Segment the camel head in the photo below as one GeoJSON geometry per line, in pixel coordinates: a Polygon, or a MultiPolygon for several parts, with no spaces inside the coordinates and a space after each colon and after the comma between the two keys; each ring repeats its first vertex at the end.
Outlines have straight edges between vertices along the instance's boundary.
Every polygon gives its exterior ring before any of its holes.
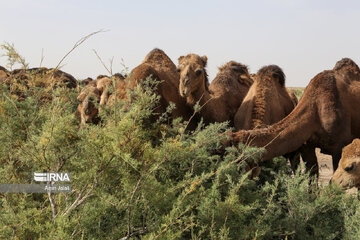
{"type": "Polygon", "coordinates": [[[331,182],[340,184],[341,187],[345,188],[349,188],[352,186],[360,187],[360,139],[354,139],[352,143],[343,148],[342,155],[341,160],[340,158],[339,166],[333,175],[331,182]]]}
{"type": "Polygon", "coordinates": [[[87,86],[82,90],[77,98],[79,102],[78,109],[78,113],[80,114],[81,124],[84,125],[91,122],[95,122],[98,114],[98,110],[96,107],[95,102],[100,102],[101,96],[101,92],[94,86],[87,86]]]}
{"type": "Polygon", "coordinates": [[[182,56],[178,58],[179,64],[176,70],[179,72],[180,76],[179,92],[182,97],[189,97],[194,93],[198,91],[204,91],[208,90],[208,85],[209,85],[205,68],[207,63],[207,57],[203,56],[201,57],[195,54],[189,54],[186,56],[182,56]]]}

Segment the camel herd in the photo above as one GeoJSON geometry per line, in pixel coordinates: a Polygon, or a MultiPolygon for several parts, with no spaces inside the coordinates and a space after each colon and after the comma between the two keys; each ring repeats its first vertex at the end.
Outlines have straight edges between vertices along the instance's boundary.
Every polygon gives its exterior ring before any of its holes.
{"type": "MultiPolygon", "coordinates": [[[[264,66],[255,74],[250,74],[246,65],[231,61],[220,67],[217,75],[210,84],[206,70],[207,57],[194,54],[179,57],[177,67],[161,49],[153,49],[145,58],[142,63],[133,69],[127,77],[117,74],[111,77],[100,76],[95,80],[89,79],[82,81],[82,86],[78,96],[78,114],[82,125],[89,123],[97,124],[100,120],[99,113],[105,104],[111,105],[116,101],[122,101],[128,97],[127,89],[132,89],[148,77],[160,81],[155,91],[160,97],[159,105],[152,110],[159,115],[165,112],[170,103],[174,103],[176,107],[171,114],[171,118],[180,117],[189,122],[188,129],[194,129],[202,118],[205,124],[227,121],[236,130],[227,133],[228,139],[223,145],[243,143],[258,147],[264,147],[266,151],[261,160],[269,160],[277,156],[295,157],[301,154],[307,169],[318,174],[318,165],[314,148],[320,148],[322,152],[331,155],[335,172],[331,181],[336,182],[345,187],[352,185],[360,186],[360,140],[355,138],[360,138],[360,70],[357,64],[349,58],[342,59],[336,63],[333,69],[324,71],[318,74],[311,80],[299,102],[295,95],[285,87],[285,74],[279,66],[274,65],[264,66]],[[194,105],[200,104],[200,109],[196,111],[194,105]]],[[[39,74],[52,74],[53,84],[46,83],[44,87],[52,86],[60,82],[69,87],[76,87],[76,81],[71,75],[57,70],[38,68],[27,70],[39,74]]],[[[18,74],[20,78],[23,70],[12,73],[0,66],[0,82],[9,83],[14,75],[18,74]]]]}

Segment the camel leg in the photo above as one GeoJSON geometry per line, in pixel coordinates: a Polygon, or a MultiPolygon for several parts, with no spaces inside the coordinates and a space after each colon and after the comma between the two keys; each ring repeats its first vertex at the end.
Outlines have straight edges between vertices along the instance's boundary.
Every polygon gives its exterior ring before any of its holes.
{"type": "Polygon", "coordinates": [[[315,152],[315,147],[311,145],[307,144],[305,144],[300,148],[301,156],[305,164],[307,173],[309,170],[310,172],[310,174],[313,175],[319,175],[319,169],[317,159],[315,152]]]}
{"type": "Polygon", "coordinates": [[[338,167],[339,162],[341,157],[341,152],[339,153],[332,154],[332,155],[333,171],[335,172],[338,167]]]}
{"type": "Polygon", "coordinates": [[[294,151],[296,152],[292,152],[284,155],[284,156],[290,163],[291,168],[294,174],[297,169],[300,163],[300,156],[299,151],[294,151]]]}

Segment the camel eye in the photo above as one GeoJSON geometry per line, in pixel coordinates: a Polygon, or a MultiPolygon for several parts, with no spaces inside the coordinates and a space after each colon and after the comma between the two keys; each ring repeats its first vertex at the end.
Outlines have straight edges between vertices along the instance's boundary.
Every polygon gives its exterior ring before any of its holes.
{"type": "Polygon", "coordinates": [[[354,169],[355,165],[354,161],[351,165],[347,166],[344,170],[348,172],[352,171],[354,169]]]}
{"type": "Polygon", "coordinates": [[[195,72],[198,77],[203,71],[202,69],[197,69],[199,70],[195,70],[197,71],[195,72]]]}
{"type": "Polygon", "coordinates": [[[178,67],[177,72],[180,73],[181,71],[180,67],[179,69],[178,67]]]}

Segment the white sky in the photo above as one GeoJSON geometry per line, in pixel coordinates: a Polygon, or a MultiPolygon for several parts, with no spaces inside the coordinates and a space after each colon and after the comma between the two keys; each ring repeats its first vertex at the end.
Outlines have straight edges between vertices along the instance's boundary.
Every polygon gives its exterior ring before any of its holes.
{"type": "MultiPolygon", "coordinates": [[[[212,80],[217,72],[217,67],[231,60],[239,61],[249,66],[251,72],[255,72],[264,65],[277,64],[283,69],[287,77],[287,86],[306,86],[313,76],[324,70],[332,68],[337,61],[344,57],[350,57],[360,65],[360,1],[308,0],[272,0],[236,1],[186,0],[176,1],[164,0],[138,1],[90,0],[0,0],[0,43],[8,42],[13,43],[19,52],[32,67],[39,67],[42,49],[44,49],[44,57],[43,66],[54,67],[81,37],[100,29],[105,29],[110,31],[93,36],[71,54],[65,61],[65,66],[61,69],[79,78],[93,77],[107,73],[91,49],[95,49],[108,65],[110,58],[114,57],[113,71],[117,72],[123,70],[122,61],[131,69],[141,63],[146,54],[155,47],[163,49],[176,64],[179,56],[194,53],[208,56],[208,72],[212,80]]],[[[0,57],[0,65],[6,66],[6,57],[0,57]]]]}

